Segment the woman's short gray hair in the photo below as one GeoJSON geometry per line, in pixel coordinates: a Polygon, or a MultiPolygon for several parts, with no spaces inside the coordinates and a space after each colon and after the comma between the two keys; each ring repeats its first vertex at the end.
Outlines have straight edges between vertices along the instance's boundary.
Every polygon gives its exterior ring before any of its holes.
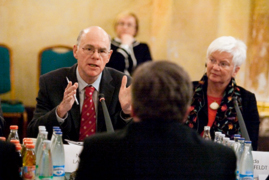
{"type": "Polygon", "coordinates": [[[239,67],[245,62],[246,58],[246,54],[247,48],[246,44],[242,41],[231,36],[223,36],[214,40],[209,46],[207,50],[207,59],[213,53],[217,51],[222,52],[227,52],[233,55],[233,59],[232,59],[235,66],[235,67],[239,67]]]}

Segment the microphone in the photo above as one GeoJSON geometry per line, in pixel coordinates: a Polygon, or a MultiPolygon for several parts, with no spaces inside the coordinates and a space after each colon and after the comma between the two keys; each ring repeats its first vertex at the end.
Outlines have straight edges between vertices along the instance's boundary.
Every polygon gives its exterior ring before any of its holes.
{"type": "Polygon", "coordinates": [[[246,128],[245,123],[240,110],[238,105],[237,98],[238,97],[233,97],[233,101],[235,106],[236,111],[239,123],[239,124],[241,128],[242,135],[245,139],[246,140],[250,141],[250,139],[246,128]]]}
{"type": "Polygon", "coordinates": [[[114,132],[114,129],[109,115],[105,101],[104,94],[101,94],[100,92],[99,96],[103,111],[105,120],[106,128],[107,128],[107,132],[114,132]]]}

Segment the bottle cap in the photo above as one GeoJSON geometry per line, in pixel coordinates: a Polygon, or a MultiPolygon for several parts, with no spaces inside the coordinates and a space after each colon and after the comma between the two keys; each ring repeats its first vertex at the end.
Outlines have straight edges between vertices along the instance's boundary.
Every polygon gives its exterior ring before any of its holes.
{"type": "Polygon", "coordinates": [[[27,144],[34,144],[33,141],[26,141],[25,140],[24,145],[27,146],[27,144]]]}
{"type": "Polygon", "coordinates": [[[18,126],[16,125],[12,125],[11,124],[10,129],[15,130],[19,129],[18,128],[18,126]]]}
{"type": "Polygon", "coordinates": [[[19,143],[18,145],[17,143],[16,148],[17,151],[22,149],[21,145],[19,143]]]}
{"type": "Polygon", "coordinates": [[[39,127],[39,131],[44,130],[46,130],[46,127],[44,126],[39,126],[38,129],[39,127]]]}
{"type": "Polygon", "coordinates": [[[234,134],[234,137],[241,137],[241,135],[239,134],[234,134]]]}
{"type": "Polygon", "coordinates": [[[6,137],[0,137],[0,140],[5,141],[6,141],[6,137]]]}
{"type": "Polygon", "coordinates": [[[26,148],[30,149],[34,149],[35,147],[35,145],[33,144],[26,144],[26,148]]]}
{"type": "Polygon", "coordinates": [[[48,134],[48,132],[46,131],[41,131],[40,134],[48,134]]]}
{"type": "Polygon", "coordinates": [[[30,141],[34,141],[30,138],[25,138],[24,137],[23,142],[30,141]]]}
{"type": "Polygon", "coordinates": [[[60,135],[62,134],[62,131],[57,131],[59,130],[55,131],[55,134],[60,135]]]}
{"type": "Polygon", "coordinates": [[[19,143],[18,144],[20,143],[19,140],[15,139],[11,139],[10,142],[15,144],[19,143]]]}
{"type": "Polygon", "coordinates": [[[60,127],[58,126],[53,126],[53,129],[60,129],[60,127]]]}
{"type": "Polygon", "coordinates": [[[23,141],[28,140],[33,140],[30,138],[23,138],[22,142],[23,141]]]}
{"type": "Polygon", "coordinates": [[[251,141],[245,141],[246,144],[251,144],[251,141]]]}

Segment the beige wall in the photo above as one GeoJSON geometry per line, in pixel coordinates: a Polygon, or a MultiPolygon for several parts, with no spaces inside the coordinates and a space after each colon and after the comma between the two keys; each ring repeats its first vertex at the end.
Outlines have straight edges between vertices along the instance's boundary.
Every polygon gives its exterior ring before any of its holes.
{"type": "MultiPolygon", "coordinates": [[[[44,47],[56,44],[63,44],[72,46],[76,41],[77,35],[81,29],[93,25],[97,25],[103,27],[111,36],[115,35],[113,28],[113,19],[120,12],[124,10],[129,10],[136,13],[140,21],[140,30],[137,39],[149,43],[154,60],[170,60],[182,65],[190,73],[192,80],[198,80],[203,75],[206,50],[211,41],[220,36],[225,35],[230,35],[239,38],[248,43],[250,24],[254,0],[142,0],[48,0],[44,1],[40,0],[0,0],[0,43],[4,43],[11,47],[13,51],[13,55],[15,83],[15,98],[23,101],[27,105],[34,106],[37,93],[37,63],[38,51],[44,47]]],[[[244,86],[246,74],[245,73],[249,68],[244,65],[241,70],[237,78],[238,84],[244,86]]],[[[9,94],[0,97],[5,98],[9,97],[9,94]]]]}
{"type": "Polygon", "coordinates": [[[246,81],[245,82],[245,87],[256,94],[257,99],[264,101],[269,102],[269,1],[261,0],[256,0],[253,4],[252,16],[251,30],[249,34],[248,61],[247,68],[245,72],[246,81]]]}

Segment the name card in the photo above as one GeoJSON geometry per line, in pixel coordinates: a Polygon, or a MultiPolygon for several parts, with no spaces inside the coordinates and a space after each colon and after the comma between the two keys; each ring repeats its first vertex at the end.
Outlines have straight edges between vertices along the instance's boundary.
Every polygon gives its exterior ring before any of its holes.
{"type": "Polygon", "coordinates": [[[253,158],[254,164],[254,177],[258,177],[262,175],[266,175],[266,177],[269,173],[269,152],[257,151],[252,151],[253,158]]]}
{"type": "Polygon", "coordinates": [[[68,172],[75,172],[73,171],[77,170],[79,162],[79,156],[82,150],[83,146],[73,145],[65,145],[64,143],[65,157],[65,171],[68,172]]]}
{"type": "Polygon", "coordinates": [[[266,179],[268,175],[259,175],[258,178],[258,180],[266,180],[266,179]]]}

